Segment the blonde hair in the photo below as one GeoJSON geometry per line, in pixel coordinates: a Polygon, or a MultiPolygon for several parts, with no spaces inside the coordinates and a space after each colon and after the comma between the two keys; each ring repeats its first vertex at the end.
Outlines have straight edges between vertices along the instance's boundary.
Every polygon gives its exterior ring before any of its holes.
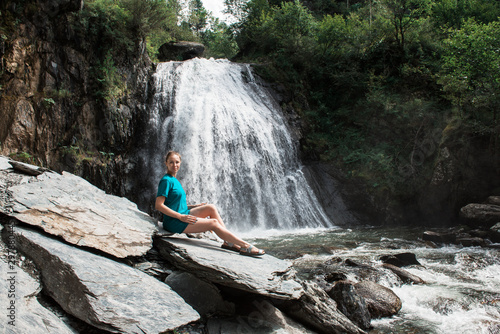
{"type": "Polygon", "coordinates": [[[177,155],[178,156],[180,160],[182,160],[181,157],[180,153],[179,153],[175,151],[170,151],[166,154],[165,161],[166,162],[168,162],[169,157],[173,155],[177,155]]]}

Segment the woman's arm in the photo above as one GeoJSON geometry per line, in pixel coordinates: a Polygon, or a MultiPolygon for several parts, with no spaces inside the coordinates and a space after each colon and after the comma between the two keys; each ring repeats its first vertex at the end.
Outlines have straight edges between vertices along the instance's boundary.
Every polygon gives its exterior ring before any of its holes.
{"type": "Polygon", "coordinates": [[[183,222],[188,223],[195,223],[197,219],[196,218],[195,216],[187,215],[183,215],[171,209],[164,204],[165,200],[165,196],[159,196],[156,198],[155,205],[155,209],[166,215],[177,219],[183,222]]]}

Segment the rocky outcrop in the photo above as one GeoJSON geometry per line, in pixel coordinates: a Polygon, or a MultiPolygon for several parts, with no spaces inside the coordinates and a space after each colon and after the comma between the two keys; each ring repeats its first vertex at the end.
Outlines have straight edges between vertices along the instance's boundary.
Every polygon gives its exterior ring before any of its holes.
{"type": "Polygon", "coordinates": [[[97,328],[116,333],[159,333],[174,329],[199,319],[199,314],[165,284],[129,266],[60,242],[30,230],[17,227],[15,233],[19,250],[33,260],[41,274],[42,281],[47,293],[67,312],[97,328]]]}
{"type": "Polygon", "coordinates": [[[219,243],[208,240],[192,239],[185,237],[161,237],[155,239],[155,245],[166,259],[182,270],[190,272],[195,272],[197,276],[214,283],[220,284],[259,295],[280,299],[298,299],[303,293],[301,285],[294,280],[294,273],[289,262],[266,255],[262,257],[251,257],[242,262],[241,255],[221,248],[219,243]]]}
{"type": "Polygon", "coordinates": [[[176,60],[176,61],[183,60],[187,60],[198,57],[202,57],[205,47],[203,44],[194,42],[181,41],[179,42],[172,42],[166,43],[161,46],[158,51],[158,60],[162,62],[176,60]]]}
{"type": "MultiPolygon", "coordinates": [[[[46,172],[36,177],[31,177],[29,183],[19,184],[8,188],[10,196],[7,203],[2,206],[11,208],[6,214],[28,224],[39,227],[48,232],[76,245],[90,247],[120,258],[144,255],[152,246],[152,236],[156,230],[155,223],[151,217],[137,209],[136,205],[127,199],[107,194],[84,180],[69,173],[58,174],[50,172],[46,172]]],[[[6,158],[0,157],[5,162],[6,158]]]]}

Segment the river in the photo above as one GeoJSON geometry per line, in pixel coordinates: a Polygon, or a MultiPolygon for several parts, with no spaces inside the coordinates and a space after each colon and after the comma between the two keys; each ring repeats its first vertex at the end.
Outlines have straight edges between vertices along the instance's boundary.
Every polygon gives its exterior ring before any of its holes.
{"type": "Polygon", "coordinates": [[[460,334],[473,333],[496,334],[500,333],[500,248],[489,248],[449,246],[438,248],[429,247],[421,239],[424,229],[412,227],[361,227],[350,229],[307,229],[285,232],[274,230],[249,232],[241,234],[248,238],[258,246],[266,249],[267,253],[283,259],[292,260],[299,276],[306,279],[313,279],[311,272],[318,265],[333,257],[348,258],[363,264],[377,265],[381,263],[379,256],[407,252],[414,253],[422,266],[404,267],[407,271],[422,278],[426,283],[421,285],[398,284],[396,281],[384,280],[377,282],[391,289],[402,299],[402,308],[398,314],[390,318],[372,320],[373,329],[368,332],[372,334],[392,333],[435,334],[460,334]]]}
{"type": "MultiPolygon", "coordinates": [[[[168,150],[178,150],[182,155],[182,167],[178,175],[186,191],[190,203],[210,202],[216,204],[229,227],[276,257],[292,260],[300,277],[312,279],[311,269],[333,257],[347,258],[363,263],[377,265],[381,255],[412,251],[423,266],[404,268],[425,280],[424,285],[400,285],[397,281],[386,280],[380,283],[392,289],[402,300],[402,308],[397,316],[372,321],[373,329],[370,333],[500,333],[500,256],[498,249],[445,247],[432,249],[419,240],[423,232],[423,228],[378,228],[372,227],[345,229],[336,227],[345,225],[331,217],[327,217],[302,172],[302,166],[298,156],[298,140],[292,136],[283,111],[262,82],[255,77],[249,65],[232,63],[226,60],[193,59],[185,62],[158,63],[154,79],[154,95],[148,110],[150,114],[143,146],[140,151],[143,174],[149,176],[144,182],[142,193],[155,194],[159,179],[165,172],[163,157],[168,150]]],[[[151,201],[146,198],[144,206],[151,201]]]]}

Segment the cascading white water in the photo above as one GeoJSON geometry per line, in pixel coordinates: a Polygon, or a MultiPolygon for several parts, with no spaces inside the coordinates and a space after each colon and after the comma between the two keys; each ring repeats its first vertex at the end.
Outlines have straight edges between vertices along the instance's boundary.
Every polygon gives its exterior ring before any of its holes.
{"type": "Polygon", "coordinates": [[[178,177],[187,193],[188,203],[210,202],[217,205],[225,221],[238,230],[275,228],[280,229],[292,229],[302,227],[329,227],[334,226],[326,216],[302,173],[295,146],[283,117],[282,111],[264,88],[257,84],[249,66],[222,60],[193,59],[185,62],[171,62],[158,64],[155,75],[155,93],[150,111],[150,129],[146,135],[150,137],[152,160],[158,166],[151,171],[157,183],[165,171],[162,159],[168,150],[180,151],[183,163],[178,177]]]}

